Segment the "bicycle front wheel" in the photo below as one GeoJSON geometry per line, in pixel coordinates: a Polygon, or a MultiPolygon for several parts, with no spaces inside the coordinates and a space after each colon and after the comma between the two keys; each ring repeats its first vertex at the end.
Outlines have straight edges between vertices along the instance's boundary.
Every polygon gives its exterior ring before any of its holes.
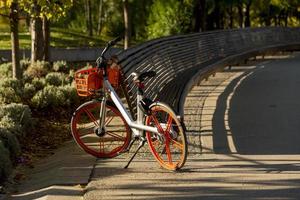
{"type": "Polygon", "coordinates": [[[112,103],[108,101],[106,107],[105,132],[100,134],[98,132],[99,123],[100,105],[101,105],[99,101],[91,101],[82,105],[77,109],[73,115],[71,122],[71,130],[73,137],[78,145],[85,151],[90,154],[96,157],[101,158],[109,158],[117,156],[120,151],[127,147],[130,141],[131,137],[131,132],[125,120],[117,109],[112,103]]]}
{"type": "Polygon", "coordinates": [[[177,170],[184,166],[187,156],[187,142],[185,132],[183,127],[181,123],[177,118],[173,110],[166,105],[162,103],[157,102],[150,106],[151,114],[147,116],[145,121],[146,125],[156,127],[159,133],[159,134],[154,133],[146,132],[146,137],[151,151],[153,155],[159,164],[164,168],[171,170],[177,170]]]}

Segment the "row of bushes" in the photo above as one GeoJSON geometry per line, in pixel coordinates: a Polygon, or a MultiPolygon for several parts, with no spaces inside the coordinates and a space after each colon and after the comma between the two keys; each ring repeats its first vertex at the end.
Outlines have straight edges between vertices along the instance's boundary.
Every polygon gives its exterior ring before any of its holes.
{"type": "Polygon", "coordinates": [[[27,104],[31,107],[38,109],[42,108],[42,109],[60,106],[62,107],[69,106],[78,102],[76,91],[72,84],[74,74],[74,70],[70,70],[67,74],[62,71],[66,71],[65,62],[55,62],[52,69],[56,71],[50,71],[51,69],[49,63],[45,62],[38,62],[34,64],[27,66],[24,63],[23,67],[24,71],[23,79],[19,80],[6,77],[11,74],[11,68],[10,64],[4,64],[0,65],[0,70],[2,69],[4,73],[1,74],[0,87],[0,104],[18,103],[22,103],[27,104]]]}
{"type": "Polygon", "coordinates": [[[72,85],[74,73],[74,70],[71,70],[66,63],[62,61],[56,62],[51,65],[46,62],[37,62],[32,64],[27,60],[21,61],[21,67],[23,72],[23,76],[22,80],[12,79],[12,63],[7,63],[0,65],[0,182],[6,179],[10,173],[13,165],[16,163],[21,150],[19,140],[33,129],[36,122],[32,116],[32,111],[36,111],[38,112],[42,110],[48,113],[52,111],[56,108],[62,108],[62,109],[74,107],[79,103],[79,99],[77,95],[75,87],[72,85]]]}

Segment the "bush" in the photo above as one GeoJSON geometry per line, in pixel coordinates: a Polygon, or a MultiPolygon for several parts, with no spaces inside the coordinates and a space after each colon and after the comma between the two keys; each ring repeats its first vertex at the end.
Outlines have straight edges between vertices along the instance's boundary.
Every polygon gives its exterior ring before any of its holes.
{"type": "Polygon", "coordinates": [[[6,78],[1,80],[0,81],[0,102],[2,103],[6,103],[6,104],[14,102],[16,103],[20,103],[21,101],[21,97],[23,92],[22,81],[16,79],[10,78],[6,78]]]}
{"type": "Polygon", "coordinates": [[[53,73],[48,73],[46,77],[45,78],[46,83],[47,85],[60,86],[65,84],[66,82],[66,78],[65,74],[57,72],[51,72],[53,73]]]}
{"type": "Polygon", "coordinates": [[[44,88],[46,84],[46,82],[45,78],[34,78],[31,82],[34,87],[35,87],[37,91],[40,90],[44,88]]]}
{"type": "Polygon", "coordinates": [[[24,71],[26,71],[29,66],[30,66],[31,62],[29,59],[24,59],[20,61],[21,69],[24,71]]]}
{"type": "Polygon", "coordinates": [[[27,105],[18,104],[12,103],[14,104],[4,105],[0,106],[0,165],[0,182],[6,179],[11,172],[12,165],[16,160],[20,154],[21,150],[20,145],[18,141],[18,137],[25,135],[23,134],[32,130],[33,124],[33,120],[31,116],[31,111],[27,105]]]}
{"type": "Polygon", "coordinates": [[[5,64],[1,64],[0,67],[0,78],[5,78],[12,77],[12,63],[3,63],[5,64]]]}
{"type": "Polygon", "coordinates": [[[24,76],[28,76],[32,78],[38,77],[39,78],[45,76],[48,72],[50,68],[50,64],[48,62],[42,61],[38,61],[30,65],[24,73],[24,76]]]}
{"type": "Polygon", "coordinates": [[[7,129],[3,128],[0,128],[0,139],[3,143],[5,148],[9,150],[10,159],[13,161],[15,161],[20,154],[21,153],[21,149],[18,141],[16,136],[7,129]]]}
{"type": "Polygon", "coordinates": [[[31,99],[31,103],[33,107],[38,108],[43,108],[52,107],[50,108],[59,107],[63,107],[72,105],[73,103],[77,103],[78,99],[75,88],[68,86],[55,87],[53,86],[46,86],[44,89],[36,93],[36,95],[31,99]]]}
{"type": "Polygon", "coordinates": [[[57,61],[53,63],[53,70],[57,72],[66,72],[70,70],[70,69],[67,64],[66,61],[57,61]]]}
{"type": "Polygon", "coordinates": [[[36,91],[36,89],[34,85],[30,83],[26,83],[24,87],[23,93],[22,97],[23,101],[27,102],[31,100],[31,98],[35,95],[36,91]]]}
{"type": "Polygon", "coordinates": [[[3,104],[16,103],[20,103],[21,101],[21,100],[20,96],[16,93],[14,89],[10,87],[6,88],[4,87],[0,87],[0,105],[1,103],[3,104]]]}
{"type": "Polygon", "coordinates": [[[47,86],[42,90],[37,92],[33,98],[31,100],[33,107],[38,108],[54,107],[56,106],[63,105],[65,100],[65,97],[62,91],[60,91],[58,87],[51,86],[47,86]]]}
{"type": "Polygon", "coordinates": [[[6,79],[1,79],[0,82],[0,86],[3,87],[10,87],[17,91],[18,90],[20,90],[21,93],[20,87],[21,88],[23,84],[22,81],[14,78],[4,78],[6,79]]]}
{"type": "Polygon", "coordinates": [[[75,104],[75,105],[79,103],[79,100],[76,89],[74,87],[70,86],[63,86],[65,87],[60,87],[60,88],[63,92],[65,96],[66,100],[64,104],[66,105],[64,106],[71,106],[75,104]]]}
{"type": "Polygon", "coordinates": [[[0,172],[0,182],[1,182],[7,179],[9,175],[12,171],[12,163],[10,159],[10,155],[9,151],[4,145],[4,144],[0,138],[0,140],[0,172]]]}
{"type": "Polygon", "coordinates": [[[7,105],[0,106],[0,127],[9,129],[10,130],[15,134],[20,135],[24,135],[24,133],[29,132],[32,128],[34,124],[34,122],[32,118],[31,110],[30,110],[29,106],[21,104],[12,103],[7,105]]]}

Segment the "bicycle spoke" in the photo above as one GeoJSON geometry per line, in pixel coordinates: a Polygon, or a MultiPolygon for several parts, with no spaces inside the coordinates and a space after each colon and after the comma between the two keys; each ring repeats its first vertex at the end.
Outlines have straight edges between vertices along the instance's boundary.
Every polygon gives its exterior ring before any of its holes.
{"type": "Polygon", "coordinates": [[[155,124],[159,131],[159,132],[163,133],[164,132],[162,127],[161,126],[159,122],[153,114],[151,117],[153,120],[155,124]]]}
{"type": "Polygon", "coordinates": [[[170,150],[170,147],[168,143],[167,143],[165,147],[166,148],[166,152],[169,164],[172,164],[172,158],[170,150]]]}
{"type": "Polygon", "coordinates": [[[113,117],[112,115],[111,117],[107,117],[106,122],[105,120],[105,125],[107,125],[112,121],[113,117]]]}
{"type": "Polygon", "coordinates": [[[116,134],[117,133],[110,132],[106,132],[106,133],[114,138],[118,139],[122,141],[126,140],[125,139],[125,138],[121,136],[116,134]]]}
{"type": "Polygon", "coordinates": [[[167,121],[167,125],[166,130],[165,132],[168,133],[170,132],[171,126],[173,119],[169,114],[169,116],[167,121]]]}
{"type": "Polygon", "coordinates": [[[179,148],[177,149],[183,150],[183,144],[182,144],[175,140],[171,139],[172,144],[173,146],[179,148]]]}
{"type": "Polygon", "coordinates": [[[99,125],[96,118],[94,116],[89,110],[85,109],[84,108],[85,113],[89,116],[90,120],[98,127],[99,125]]]}
{"type": "Polygon", "coordinates": [[[100,153],[104,153],[104,143],[103,140],[102,142],[100,138],[99,143],[99,151],[100,153]]]}

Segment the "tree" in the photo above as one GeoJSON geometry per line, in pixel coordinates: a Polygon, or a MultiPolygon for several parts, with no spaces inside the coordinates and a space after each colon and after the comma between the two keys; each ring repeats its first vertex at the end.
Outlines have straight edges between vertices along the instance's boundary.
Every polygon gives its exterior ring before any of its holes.
{"type": "Polygon", "coordinates": [[[22,75],[22,72],[20,67],[20,63],[19,54],[20,54],[19,49],[19,41],[18,32],[19,34],[18,28],[19,14],[18,1],[16,0],[12,0],[8,1],[0,1],[0,8],[2,8],[2,10],[9,8],[9,15],[7,15],[1,14],[3,15],[1,16],[8,17],[10,21],[10,33],[11,37],[12,53],[12,64],[13,78],[20,79],[21,79],[22,75]]]}
{"type": "Polygon", "coordinates": [[[124,38],[124,49],[127,49],[128,48],[130,44],[131,30],[131,22],[130,18],[129,5],[128,0],[123,0],[123,4],[124,18],[125,37],[124,38]]]}
{"type": "Polygon", "coordinates": [[[32,4],[32,8],[31,13],[32,13],[30,22],[31,40],[31,61],[32,63],[37,61],[38,60],[42,60],[43,58],[44,52],[43,54],[44,48],[44,41],[42,27],[42,21],[40,17],[41,13],[41,7],[38,3],[37,0],[33,0],[32,4]]]}
{"type": "Polygon", "coordinates": [[[85,5],[86,21],[86,29],[88,33],[89,36],[93,36],[93,30],[92,15],[92,9],[91,0],[85,0],[85,5]]]}
{"type": "Polygon", "coordinates": [[[20,68],[19,49],[18,24],[18,4],[17,0],[13,0],[10,6],[10,22],[12,49],[12,58],[13,78],[21,79],[22,75],[21,68],[20,68]]]}
{"type": "Polygon", "coordinates": [[[73,3],[73,0],[48,1],[44,0],[19,0],[20,6],[31,18],[31,33],[32,39],[31,44],[31,61],[34,62],[38,60],[48,59],[49,55],[48,56],[49,51],[50,35],[50,20],[57,20],[61,17],[66,15],[67,10],[70,9],[73,3]]]}
{"type": "Polygon", "coordinates": [[[244,22],[244,15],[243,11],[244,7],[243,4],[243,0],[238,0],[237,6],[238,10],[238,17],[239,15],[238,19],[238,23],[240,28],[243,28],[244,22]]]}
{"type": "Polygon", "coordinates": [[[101,34],[102,26],[102,20],[103,6],[103,0],[99,0],[98,16],[97,33],[99,35],[101,34]]]}
{"type": "Polygon", "coordinates": [[[150,14],[147,21],[147,28],[148,38],[155,38],[169,35],[187,33],[190,27],[190,22],[192,15],[192,11],[193,7],[184,1],[172,0],[156,0],[152,5],[150,14]]]}
{"type": "Polygon", "coordinates": [[[251,26],[250,15],[250,9],[252,2],[252,0],[247,0],[246,3],[245,18],[245,27],[250,27],[251,26]]]}
{"type": "Polygon", "coordinates": [[[196,2],[194,8],[194,17],[195,23],[194,28],[194,32],[202,32],[206,30],[206,17],[207,13],[206,8],[206,0],[196,0],[196,2]]]}

